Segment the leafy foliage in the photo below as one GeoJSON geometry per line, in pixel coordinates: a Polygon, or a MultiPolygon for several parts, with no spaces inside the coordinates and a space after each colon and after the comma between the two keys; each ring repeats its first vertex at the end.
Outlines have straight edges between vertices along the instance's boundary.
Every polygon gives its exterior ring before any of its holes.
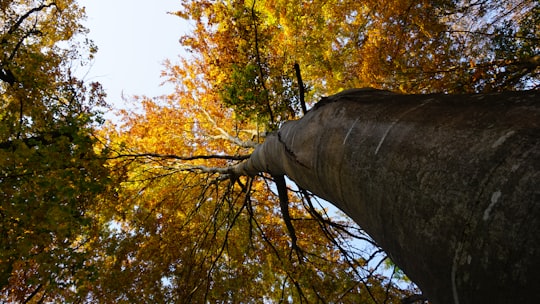
{"type": "Polygon", "coordinates": [[[99,107],[104,106],[104,95],[98,83],[87,85],[71,76],[69,69],[72,60],[83,58],[71,41],[73,36],[85,30],[77,23],[83,12],[70,1],[45,2],[41,1],[3,1],[1,6],[0,47],[0,219],[0,301],[24,302],[45,300],[66,301],[75,293],[69,288],[91,274],[87,244],[90,240],[94,222],[92,210],[107,192],[110,185],[109,174],[103,159],[99,157],[94,145],[96,140],[92,134],[94,127],[102,122],[98,112],[99,107]]]}
{"type": "MultiPolygon", "coordinates": [[[[207,1],[191,1],[184,4],[184,9],[177,14],[196,23],[196,31],[181,41],[213,71],[210,75],[223,75],[214,84],[217,90],[237,82],[228,76],[234,68],[260,65],[261,72],[250,76],[266,86],[270,92],[277,88],[295,89],[284,85],[279,77],[287,74],[287,80],[294,82],[292,67],[295,62],[299,63],[313,95],[318,96],[338,91],[345,88],[368,86],[406,92],[464,92],[517,89],[537,86],[538,48],[538,3],[534,1],[501,4],[495,1],[384,1],[321,1],[275,1],[233,1],[222,3],[207,1]],[[242,23],[238,21],[238,12],[242,12],[242,23]]],[[[272,105],[284,100],[281,95],[268,93],[272,105]]]]}

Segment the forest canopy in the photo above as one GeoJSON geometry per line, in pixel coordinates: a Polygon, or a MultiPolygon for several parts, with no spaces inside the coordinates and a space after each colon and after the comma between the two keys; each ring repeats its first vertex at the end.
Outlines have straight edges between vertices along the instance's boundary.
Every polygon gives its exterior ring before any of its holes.
{"type": "Polygon", "coordinates": [[[150,302],[154,303],[189,302],[399,303],[404,299],[421,299],[420,292],[360,227],[304,189],[287,180],[265,174],[231,178],[225,169],[246,160],[269,132],[277,130],[285,121],[299,118],[320,98],[352,87],[369,87],[401,93],[479,93],[538,89],[540,85],[540,2],[531,0],[515,1],[419,1],[415,0],[365,1],[262,1],[179,1],[175,15],[188,21],[194,30],[179,39],[188,56],[164,64],[162,76],[174,88],[166,96],[132,98],[141,109],[117,111],[117,120],[107,122],[103,119],[107,98],[99,83],[88,83],[74,76],[73,65],[89,66],[97,49],[81,23],[87,16],[75,0],[0,1],[0,255],[0,302],[150,302]]]}

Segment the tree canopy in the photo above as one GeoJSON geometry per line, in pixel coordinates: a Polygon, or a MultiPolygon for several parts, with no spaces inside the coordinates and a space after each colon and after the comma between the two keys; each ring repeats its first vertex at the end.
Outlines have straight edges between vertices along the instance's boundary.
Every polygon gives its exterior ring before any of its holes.
{"type": "Polygon", "coordinates": [[[63,302],[286,302],[395,303],[420,293],[386,258],[377,245],[353,222],[320,204],[317,196],[277,176],[231,177],[226,168],[246,160],[267,135],[288,121],[299,117],[320,97],[352,87],[372,87],[404,93],[463,93],[538,89],[540,57],[539,38],[539,5],[537,1],[367,1],[213,1],[203,0],[181,1],[176,15],[189,21],[194,30],[179,40],[190,56],[165,63],[163,77],[175,87],[167,96],[134,98],[140,109],[119,111],[117,122],[104,123],[100,113],[105,108],[105,95],[98,83],[85,83],[72,75],[74,64],[86,65],[97,48],[85,36],[86,30],[80,23],[85,11],[74,1],[10,1],[0,3],[0,190],[1,200],[0,211],[0,300],[28,302],[56,301],[63,302]]]}
{"type": "Polygon", "coordinates": [[[95,127],[101,123],[100,108],[104,106],[104,95],[98,83],[85,84],[71,75],[71,67],[75,62],[86,63],[96,49],[90,41],[74,39],[87,31],[78,23],[84,12],[71,1],[2,1],[0,8],[0,183],[0,297],[2,301],[25,302],[40,299],[50,301],[69,301],[76,292],[68,287],[86,279],[91,271],[89,243],[99,235],[94,233],[99,203],[111,185],[110,173],[96,146],[95,127]]]}

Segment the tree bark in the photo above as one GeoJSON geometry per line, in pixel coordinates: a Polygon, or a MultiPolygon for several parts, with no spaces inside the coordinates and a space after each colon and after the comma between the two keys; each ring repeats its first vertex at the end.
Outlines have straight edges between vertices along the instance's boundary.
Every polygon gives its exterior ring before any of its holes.
{"type": "Polygon", "coordinates": [[[286,175],[302,187],[327,200],[346,213],[372,237],[422,290],[433,303],[534,303],[537,299],[538,276],[540,272],[540,182],[539,177],[540,155],[540,93],[536,91],[470,95],[399,95],[371,89],[353,89],[323,99],[300,120],[287,122],[256,149],[251,158],[236,168],[236,173],[253,175],[259,172],[267,172],[273,175],[286,175]]]}

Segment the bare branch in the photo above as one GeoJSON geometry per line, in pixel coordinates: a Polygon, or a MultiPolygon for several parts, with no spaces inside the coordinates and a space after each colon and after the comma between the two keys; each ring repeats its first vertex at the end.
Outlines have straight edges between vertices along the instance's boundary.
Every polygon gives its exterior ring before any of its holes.
{"type": "Polygon", "coordinates": [[[231,135],[222,128],[218,126],[216,122],[206,110],[202,109],[200,110],[204,113],[207,118],[214,126],[219,132],[222,135],[212,136],[208,136],[214,139],[222,139],[227,140],[231,142],[240,147],[247,148],[254,148],[257,144],[256,142],[252,141],[243,141],[239,138],[231,135]]]}
{"type": "Polygon", "coordinates": [[[237,177],[234,166],[228,167],[211,167],[199,165],[181,165],[176,168],[176,169],[182,171],[186,171],[204,173],[219,174],[223,176],[219,179],[221,180],[226,179],[233,178],[237,177]]]}
{"type": "Polygon", "coordinates": [[[129,154],[118,154],[114,156],[106,158],[108,159],[129,158],[150,158],[171,159],[187,161],[206,159],[206,160],[211,159],[219,159],[237,161],[248,159],[251,155],[203,155],[183,156],[172,154],[147,153],[135,153],[129,154]]]}
{"type": "Polygon", "coordinates": [[[462,30],[447,30],[443,31],[440,31],[444,33],[455,34],[462,34],[475,35],[491,37],[498,36],[505,38],[512,39],[521,39],[526,40],[539,41],[540,39],[538,38],[525,36],[516,34],[517,35],[501,35],[501,34],[497,32],[493,32],[491,33],[478,31],[462,30]]]}
{"type": "Polygon", "coordinates": [[[305,102],[305,90],[301,75],[300,67],[298,63],[295,63],[294,66],[298,83],[299,91],[299,97],[300,103],[302,110],[304,116],[307,112],[307,108],[305,102]]]}
{"type": "MultiPolygon", "coordinates": [[[[38,284],[37,288],[25,299],[23,303],[25,304],[30,302],[42,289],[43,285],[42,284],[38,284]]],[[[43,300],[43,296],[42,294],[42,298],[43,300]]],[[[38,303],[41,302],[40,300],[38,303]]]]}
{"type": "Polygon", "coordinates": [[[291,240],[291,246],[297,253],[301,252],[297,244],[297,238],[295,230],[292,224],[290,215],[288,207],[289,201],[288,197],[288,193],[285,179],[283,175],[273,176],[274,181],[277,189],[280,203],[281,210],[285,224],[290,236],[291,240]]]}

